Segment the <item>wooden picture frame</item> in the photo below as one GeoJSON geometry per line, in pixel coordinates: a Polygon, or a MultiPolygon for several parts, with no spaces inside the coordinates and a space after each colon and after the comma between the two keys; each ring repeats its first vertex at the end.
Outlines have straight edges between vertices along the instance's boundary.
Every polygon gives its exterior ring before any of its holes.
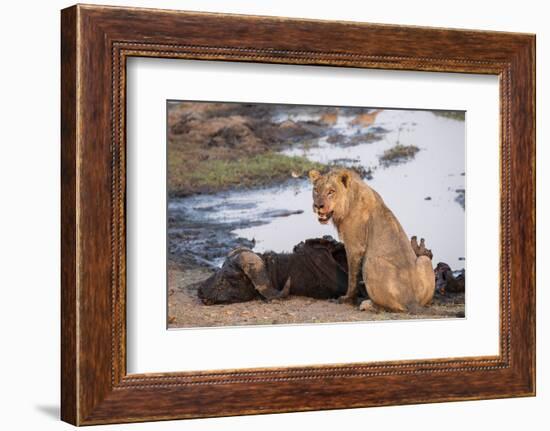
{"type": "Polygon", "coordinates": [[[62,174],[62,231],[61,420],[80,425],[361,407],[535,395],[535,35],[232,15],[79,5],[62,10],[61,40],[62,174]],[[471,73],[499,75],[500,82],[501,213],[500,222],[500,355],[492,357],[468,357],[374,363],[127,375],[126,369],[125,274],[125,135],[126,59],[132,56],[336,66],[360,68],[471,73]]]}

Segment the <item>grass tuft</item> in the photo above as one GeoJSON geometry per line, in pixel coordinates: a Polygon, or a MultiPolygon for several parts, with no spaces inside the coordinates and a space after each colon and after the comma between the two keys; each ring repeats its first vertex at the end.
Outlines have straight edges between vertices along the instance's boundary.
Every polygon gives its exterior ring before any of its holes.
{"type": "Polygon", "coordinates": [[[434,115],[459,121],[465,121],[465,112],[463,111],[431,111],[435,114],[434,115]]]}
{"type": "Polygon", "coordinates": [[[385,151],[379,158],[381,163],[386,166],[403,162],[413,158],[419,150],[419,148],[413,145],[406,146],[398,144],[385,151]]]}

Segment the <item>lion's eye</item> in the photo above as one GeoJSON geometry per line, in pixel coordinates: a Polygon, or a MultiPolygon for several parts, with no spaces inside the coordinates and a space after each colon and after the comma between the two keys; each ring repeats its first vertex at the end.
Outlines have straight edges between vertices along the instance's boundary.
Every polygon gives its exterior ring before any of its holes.
{"type": "Polygon", "coordinates": [[[334,195],[335,191],[334,190],[330,190],[328,193],[328,196],[330,196],[334,195]]]}

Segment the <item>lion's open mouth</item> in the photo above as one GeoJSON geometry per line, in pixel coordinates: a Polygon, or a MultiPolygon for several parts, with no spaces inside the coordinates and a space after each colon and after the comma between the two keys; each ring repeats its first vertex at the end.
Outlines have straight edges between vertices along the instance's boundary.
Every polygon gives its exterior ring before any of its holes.
{"type": "Polygon", "coordinates": [[[333,214],[333,211],[331,211],[331,212],[323,214],[318,213],[317,215],[318,217],[318,221],[322,224],[327,224],[331,218],[333,214]]]}

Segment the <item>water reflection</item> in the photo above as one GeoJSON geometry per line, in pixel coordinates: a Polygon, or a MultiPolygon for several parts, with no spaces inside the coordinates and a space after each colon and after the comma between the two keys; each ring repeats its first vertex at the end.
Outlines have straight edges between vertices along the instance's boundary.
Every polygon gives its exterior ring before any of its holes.
{"type": "MultiPolygon", "coordinates": [[[[372,179],[366,182],[379,193],[401,222],[407,234],[426,238],[427,245],[434,252],[434,264],[442,260],[455,269],[464,267],[465,239],[465,211],[457,200],[457,190],[465,190],[465,122],[437,116],[428,111],[383,110],[361,120],[341,113],[323,121],[331,121],[331,132],[313,145],[296,146],[283,152],[289,155],[302,155],[312,160],[326,163],[335,162],[375,169],[372,179]],[[417,146],[420,150],[413,159],[405,163],[383,167],[379,165],[379,156],[397,143],[417,146]],[[342,145],[342,141],[367,132],[375,135],[384,131],[374,139],[354,145],[342,145]]],[[[333,225],[320,225],[311,211],[311,186],[307,179],[296,179],[282,185],[254,190],[243,190],[169,200],[169,215],[185,212],[185,218],[200,219],[231,226],[233,235],[250,240],[257,252],[271,250],[279,252],[288,251],[302,239],[326,235],[338,236],[333,225]]],[[[290,119],[307,121],[314,118],[310,115],[294,115],[290,119]]],[[[290,118],[281,113],[280,122],[290,118]]],[[[222,263],[222,255],[215,262],[222,263]]]]}

